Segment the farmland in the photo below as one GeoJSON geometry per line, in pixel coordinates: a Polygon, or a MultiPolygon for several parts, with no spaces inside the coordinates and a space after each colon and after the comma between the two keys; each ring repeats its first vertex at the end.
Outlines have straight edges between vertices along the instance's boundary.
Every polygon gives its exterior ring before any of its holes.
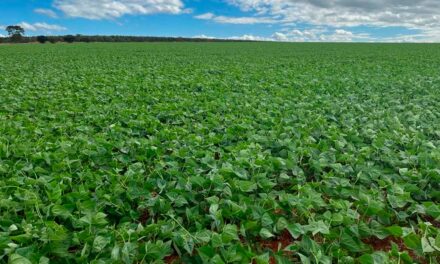
{"type": "Polygon", "coordinates": [[[440,247],[440,45],[416,44],[330,44],[230,43],[90,44],[23,45],[0,46],[0,263],[319,263],[439,263],[440,247]]]}

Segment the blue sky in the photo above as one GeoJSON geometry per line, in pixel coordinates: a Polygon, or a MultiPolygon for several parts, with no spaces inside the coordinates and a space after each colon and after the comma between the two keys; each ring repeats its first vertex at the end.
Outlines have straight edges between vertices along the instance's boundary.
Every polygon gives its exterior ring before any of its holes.
{"type": "MultiPolygon", "coordinates": [[[[26,35],[41,35],[76,34],[172,36],[246,39],[276,41],[314,41],[409,42],[435,42],[440,40],[440,1],[434,0],[300,0],[124,0],[0,0],[0,25],[2,29],[8,25],[21,25],[26,31],[26,35]]],[[[7,35],[3,29],[0,34],[7,35]]]]}

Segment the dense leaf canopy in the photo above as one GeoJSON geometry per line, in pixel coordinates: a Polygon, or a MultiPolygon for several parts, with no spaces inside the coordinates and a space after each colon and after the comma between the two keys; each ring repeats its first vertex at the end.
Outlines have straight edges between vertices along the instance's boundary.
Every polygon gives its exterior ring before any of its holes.
{"type": "Polygon", "coordinates": [[[440,248],[439,218],[440,214],[440,45],[228,43],[171,43],[167,44],[97,44],[0,46],[0,239],[0,262],[23,263],[263,263],[388,263],[437,262],[440,248]]]}

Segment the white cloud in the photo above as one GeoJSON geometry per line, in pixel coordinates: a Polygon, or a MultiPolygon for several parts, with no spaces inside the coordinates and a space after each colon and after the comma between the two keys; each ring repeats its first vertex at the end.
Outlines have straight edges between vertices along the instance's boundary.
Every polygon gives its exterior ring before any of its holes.
{"type": "Polygon", "coordinates": [[[215,18],[215,15],[212,13],[206,13],[204,14],[199,15],[195,16],[194,17],[194,18],[204,20],[211,20],[215,18]]]}
{"type": "Polygon", "coordinates": [[[246,34],[246,35],[231,37],[226,39],[241,40],[264,41],[285,42],[339,42],[366,41],[370,41],[373,39],[367,34],[356,34],[352,32],[342,29],[331,30],[326,28],[321,28],[317,27],[319,28],[315,28],[304,30],[300,30],[296,29],[286,32],[276,32],[269,37],[258,36],[246,34]]]}
{"type": "MultiPolygon", "coordinates": [[[[396,39],[408,39],[421,41],[423,38],[425,41],[440,40],[438,34],[440,30],[440,1],[436,0],[363,0],[225,0],[230,4],[239,7],[242,11],[250,12],[258,16],[275,19],[287,26],[288,23],[305,23],[310,25],[336,28],[343,27],[352,27],[364,25],[378,27],[398,26],[422,32],[415,34],[410,34],[406,36],[397,36],[396,39]]],[[[335,39],[339,40],[349,39],[352,37],[345,32],[334,32],[335,39]]]]}
{"type": "Polygon", "coordinates": [[[196,35],[191,38],[202,39],[216,39],[216,37],[209,36],[204,34],[200,34],[202,35],[196,35]]]}
{"type": "Polygon", "coordinates": [[[228,39],[235,40],[239,40],[256,41],[274,41],[274,39],[273,38],[269,38],[265,37],[257,36],[249,34],[244,34],[246,35],[239,36],[235,36],[227,38],[228,39]]]}
{"type": "Polygon", "coordinates": [[[16,24],[22,27],[25,31],[43,31],[47,32],[54,31],[63,31],[68,29],[64,27],[59,25],[43,23],[40,22],[32,24],[26,22],[22,22],[18,24],[16,24]]]}
{"type": "Polygon", "coordinates": [[[210,20],[223,24],[271,24],[278,23],[279,21],[275,19],[268,17],[235,17],[221,16],[217,16],[212,13],[206,13],[200,15],[194,16],[194,18],[204,20],[210,20]]]}
{"type": "Polygon", "coordinates": [[[382,38],[376,38],[366,33],[355,33],[342,29],[331,30],[326,28],[319,27],[302,30],[295,29],[288,32],[276,32],[269,37],[258,36],[247,34],[240,36],[229,37],[225,39],[240,40],[262,41],[285,42],[390,42],[394,43],[421,42],[425,43],[428,42],[440,42],[440,31],[433,31],[428,34],[424,33],[405,35],[400,35],[392,37],[382,38]]]}
{"type": "Polygon", "coordinates": [[[224,37],[222,38],[203,35],[194,36],[193,38],[220,39],[238,40],[259,41],[284,42],[349,42],[356,41],[369,42],[375,40],[369,35],[364,33],[358,34],[347,30],[341,29],[330,29],[322,27],[313,28],[304,30],[294,29],[289,31],[283,32],[276,32],[268,37],[261,36],[249,34],[245,34],[240,36],[224,37]]]}
{"type": "Polygon", "coordinates": [[[216,37],[210,36],[203,34],[199,35],[198,35],[191,37],[193,38],[212,39],[234,40],[238,40],[257,41],[276,41],[272,38],[270,38],[252,35],[250,34],[246,34],[241,36],[223,37],[216,37]]]}
{"type": "Polygon", "coordinates": [[[272,38],[277,41],[300,42],[341,42],[364,41],[371,41],[372,39],[369,35],[364,33],[358,34],[342,29],[337,29],[333,30],[326,28],[318,27],[303,30],[295,29],[283,33],[277,32],[272,35],[272,38]]]}
{"type": "Polygon", "coordinates": [[[353,41],[355,37],[359,38],[359,36],[355,36],[355,34],[349,31],[341,29],[336,29],[332,34],[326,35],[321,35],[321,37],[323,41],[340,42],[348,42],[353,41]]]}
{"type": "Polygon", "coordinates": [[[253,11],[259,14],[268,14],[281,17],[289,21],[300,21],[318,25],[337,26],[354,26],[363,24],[384,26],[393,25],[398,25],[416,27],[425,27],[433,24],[440,25],[440,2],[437,0],[421,0],[417,1],[409,0],[372,0],[368,1],[362,0],[225,0],[231,4],[239,7],[245,11],[253,11]]]}
{"type": "Polygon", "coordinates": [[[5,38],[7,36],[0,34],[0,38],[5,38]]]}
{"type": "Polygon", "coordinates": [[[289,37],[285,34],[283,33],[278,32],[274,33],[272,37],[273,37],[274,40],[279,41],[289,41],[289,37]]]}
{"type": "Polygon", "coordinates": [[[391,37],[388,37],[380,39],[381,42],[406,43],[404,42],[416,42],[431,43],[440,42],[440,30],[438,29],[433,29],[431,30],[426,30],[420,33],[410,34],[403,35],[403,34],[391,37]]]}
{"type": "Polygon", "coordinates": [[[60,10],[70,17],[78,17],[97,20],[104,19],[112,19],[121,17],[125,15],[143,15],[159,13],[174,14],[179,14],[189,12],[189,9],[184,9],[184,3],[180,0],[92,0],[94,1],[86,0],[54,0],[54,7],[60,10]]]}
{"type": "Polygon", "coordinates": [[[56,13],[52,10],[51,9],[37,8],[38,9],[34,9],[34,12],[38,14],[47,16],[51,18],[56,18],[58,17],[56,13]]]}

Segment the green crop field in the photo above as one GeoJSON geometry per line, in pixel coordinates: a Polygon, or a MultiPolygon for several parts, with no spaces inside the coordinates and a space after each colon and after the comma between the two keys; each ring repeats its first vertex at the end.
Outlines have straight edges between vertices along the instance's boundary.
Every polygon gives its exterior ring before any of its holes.
{"type": "Polygon", "coordinates": [[[419,44],[172,43],[117,44],[0,45],[0,263],[22,264],[33,263],[319,263],[440,263],[440,45],[419,44]]]}

